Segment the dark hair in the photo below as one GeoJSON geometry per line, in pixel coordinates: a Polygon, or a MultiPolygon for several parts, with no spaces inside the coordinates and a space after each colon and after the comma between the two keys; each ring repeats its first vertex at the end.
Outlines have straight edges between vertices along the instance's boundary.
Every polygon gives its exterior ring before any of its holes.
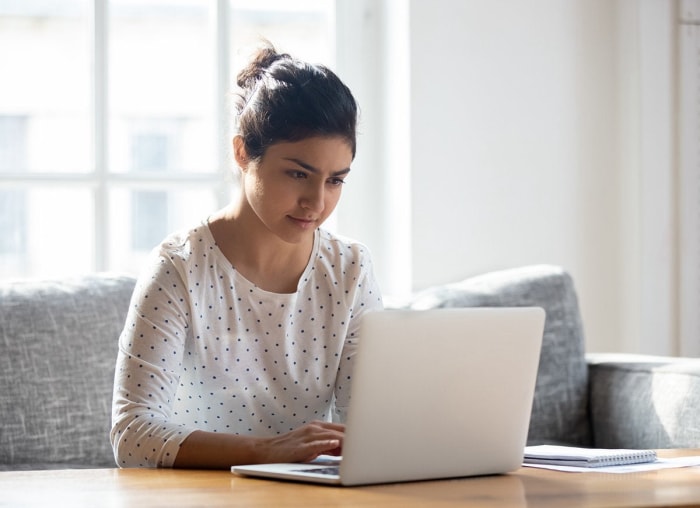
{"type": "Polygon", "coordinates": [[[267,148],[276,142],[292,142],[315,136],[339,136],[348,141],[354,159],[356,147],[357,104],[350,90],[331,70],[321,65],[312,65],[294,58],[287,54],[277,52],[271,44],[260,49],[250,63],[237,75],[238,92],[235,105],[237,116],[237,134],[242,136],[247,154],[254,159],[262,158],[267,148]]]}

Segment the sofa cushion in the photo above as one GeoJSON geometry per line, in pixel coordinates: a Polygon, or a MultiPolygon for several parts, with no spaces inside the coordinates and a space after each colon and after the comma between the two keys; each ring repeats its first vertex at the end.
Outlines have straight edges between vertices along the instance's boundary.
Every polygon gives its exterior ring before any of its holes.
{"type": "Polygon", "coordinates": [[[115,465],[109,439],[112,388],[118,337],[124,322],[135,280],[129,277],[100,274],[80,278],[50,281],[18,281],[0,283],[0,468],[38,469],[60,465],[102,467],[115,465]]]}
{"type": "Polygon", "coordinates": [[[686,358],[656,357],[646,355],[616,354],[603,354],[589,355],[591,416],[595,446],[621,448],[700,448],[700,429],[696,423],[700,412],[700,358],[686,358]]]}
{"type": "Polygon", "coordinates": [[[541,306],[546,312],[545,328],[527,444],[553,443],[589,446],[592,441],[588,412],[588,378],[584,339],[577,298],[571,277],[560,266],[538,265],[494,272],[470,278],[460,282],[427,289],[419,293],[408,303],[408,307],[415,309],[424,309],[448,307],[499,306],[541,306]]]}

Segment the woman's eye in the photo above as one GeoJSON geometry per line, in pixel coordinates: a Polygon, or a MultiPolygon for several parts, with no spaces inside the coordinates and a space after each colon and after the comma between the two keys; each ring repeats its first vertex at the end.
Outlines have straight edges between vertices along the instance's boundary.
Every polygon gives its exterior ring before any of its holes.
{"type": "Polygon", "coordinates": [[[334,177],[329,180],[329,183],[334,186],[339,186],[345,183],[345,180],[342,178],[334,177]]]}
{"type": "Polygon", "coordinates": [[[295,179],[303,179],[307,176],[305,172],[301,171],[292,170],[288,172],[289,176],[295,179]]]}

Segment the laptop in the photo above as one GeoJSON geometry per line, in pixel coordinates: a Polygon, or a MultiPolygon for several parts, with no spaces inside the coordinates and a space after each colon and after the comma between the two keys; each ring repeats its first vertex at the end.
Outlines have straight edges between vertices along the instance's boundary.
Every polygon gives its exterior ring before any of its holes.
{"type": "Polygon", "coordinates": [[[272,464],[233,466],[230,470],[241,475],[349,486],[500,474],[521,467],[528,431],[546,313],[540,307],[494,308],[481,307],[425,310],[389,310],[367,313],[361,323],[361,333],[353,372],[352,393],[343,442],[343,456],[337,465],[330,456],[310,463],[272,464]]]}

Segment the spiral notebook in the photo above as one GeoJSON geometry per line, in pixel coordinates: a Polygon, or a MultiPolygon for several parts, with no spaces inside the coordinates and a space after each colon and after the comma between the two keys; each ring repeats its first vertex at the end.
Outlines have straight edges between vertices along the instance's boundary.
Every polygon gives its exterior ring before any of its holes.
{"type": "Polygon", "coordinates": [[[634,464],[653,462],[657,460],[657,456],[654,450],[583,448],[565,446],[545,445],[539,445],[525,447],[523,464],[543,464],[563,466],[588,467],[599,467],[634,464]]]}

